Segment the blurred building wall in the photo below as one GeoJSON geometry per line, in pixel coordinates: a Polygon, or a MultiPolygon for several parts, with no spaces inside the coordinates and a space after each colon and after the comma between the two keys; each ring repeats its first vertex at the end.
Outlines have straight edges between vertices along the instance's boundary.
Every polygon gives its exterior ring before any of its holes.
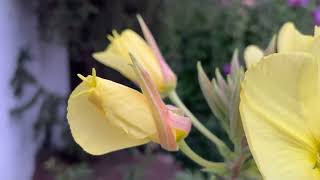
{"type": "MultiPolygon", "coordinates": [[[[69,87],[68,78],[68,71],[67,52],[65,46],[61,44],[42,42],[39,38],[39,34],[37,30],[37,25],[36,18],[32,12],[30,1],[16,0],[5,0],[0,2],[0,85],[0,144],[0,180],[28,180],[32,178],[34,168],[36,151],[39,143],[34,140],[33,131],[33,122],[36,116],[38,109],[34,108],[27,112],[24,116],[17,120],[12,118],[9,113],[10,109],[25,100],[18,100],[14,97],[9,82],[13,75],[16,64],[18,54],[22,48],[29,48],[33,61],[29,68],[43,85],[50,90],[65,95],[68,91],[69,87]]],[[[30,87],[24,97],[29,97],[34,93],[34,89],[30,87]]]]}

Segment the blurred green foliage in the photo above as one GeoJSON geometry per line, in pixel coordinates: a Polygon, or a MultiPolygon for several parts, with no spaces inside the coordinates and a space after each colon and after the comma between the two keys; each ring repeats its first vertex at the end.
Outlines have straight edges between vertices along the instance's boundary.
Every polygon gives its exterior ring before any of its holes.
{"type": "Polygon", "coordinates": [[[178,173],[177,172],[176,179],[174,180],[206,180],[209,178],[206,178],[203,174],[199,172],[193,173],[190,171],[182,171],[178,173]]]}
{"type": "MultiPolygon", "coordinates": [[[[156,18],[162,6],[161,0],[155,0],[151,1],[145,0],[121,0],[117,1],[103,0],[36,0],[36,7],[37,17],[39,21],[39,26],[43,39],[48,40],[53,40],[52,32],[55,31],[64,37],[62,38],[68,45],[71,61],[81,62],[88,66],[93,65],[95,61],[92,59],[91,55],[94,51],[103,50],[108,43],[106,36],[108,34],[114,29],[120,31],[127,28],[138,30],[138,24],[136,18],[136,14],[141,13],[148,19],[152,19],[154,27],[159,27],[156,18]]],[[[90,70],[92,67],[86,67],[90,70]]]]}
{"type": "Polygon", "coordinates": [[[97,178],[94,178],[93,170],[87,165],[89,164],[83,163],[72,165],[68,165],[64,164],[53,158],[51,158],[45,163],[46,169],[54,175],[54,179],[57,180],[93,180],[97,178]]]}

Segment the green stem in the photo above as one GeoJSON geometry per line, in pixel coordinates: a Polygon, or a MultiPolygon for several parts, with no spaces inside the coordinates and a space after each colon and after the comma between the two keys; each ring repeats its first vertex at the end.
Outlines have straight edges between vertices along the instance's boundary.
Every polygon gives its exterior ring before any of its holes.
{"type": "Polygon", "coordinates": [[[206,128],[190,111],[184,104],[180,99],[176,92],[175,91],[171,91],[168,96],[173,103],[177,106],[184,111],[184,112],[191,120],[194,127],[196,128],[206,137],[212,142],[216,145],[220,153],[224,158],[228,158],[230,156],[231,152],[231,151],[222,140],[221,140],[215,135],[206,128]]]}
{"type": "Polygon", "coordinates": [[[210,168],[210,169],[214,168],[217,171],[223,171],[224,169],[224,163],[220,163],[214,162],[209,161],[201,157],[192,150],[183,139],[179,143],[179,147],[181,152],[182,152],[189,158],[199,165],[205,168],[210,168]]]}

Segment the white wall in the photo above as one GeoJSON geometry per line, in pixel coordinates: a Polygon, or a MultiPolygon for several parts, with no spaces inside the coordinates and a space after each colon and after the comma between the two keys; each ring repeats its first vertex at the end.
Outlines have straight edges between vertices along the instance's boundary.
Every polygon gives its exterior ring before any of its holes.
{"type": "MultiPolygon", "coordinates": [[[[40,42],[37,30],[36,18],[32,13],[29,5],[30,1],[16,0],[2,0],[0,3],[0,102],[0,180],[27,180],[31,179],[33,173],[35,160],[35,154],[37,147],[37,143],[33,141],[32,127],[32,123],[37,113],[36,109],[32,110],[24,117],[18,121],[12,120],[9,114],[9,110],[18,103],[13,96],[9,81],[13,74],[14,69],[16,65],[16,60],[21,48],[29,46],[35,62],[31,66],[32,70],[37,77],[47,88],[65,95],[68,91],[68,73],[67,52],[65,46],[56,44],[51,44],[40,42]]],[[[30,94],[33,92],[33,89],[27,89],[30,94]]]]}

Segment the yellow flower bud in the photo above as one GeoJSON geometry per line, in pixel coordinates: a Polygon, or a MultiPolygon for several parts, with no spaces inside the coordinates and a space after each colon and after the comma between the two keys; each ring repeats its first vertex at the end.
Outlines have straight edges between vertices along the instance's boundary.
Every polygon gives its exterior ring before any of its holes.
{"type": "Polygon", "coordinates": [[[271,39],[269,43],[267,48],[263,50],[259,47],[255,45],[251,45],[247,46],[245,50],[244,51],[244,58],[246,66],[247,69],[251,68],[251,67],[259,62],[264,56],[275,53],[276,51],[276,35],[274,35],[271,39]]]}
{"type": "MultiPolygon", "coordinates": [[[[103,51],[92,54],[94,58],[105,65],[110,67],[118,71],[131,80],[137,84],[137,79],[136,75],[133,70],[128,64],[133,64],[129,56],[129,53],[133,55],[137,60],[147,71],[150,75],[152,80],[155,84],[159,92],[164,96],[170,91],[176,87],[176,76],[169,67],[164,60],[149,30],[146,37],[150,45],[147,44],[138,34],[131,30],[128,29],[119,34],[115,31],[113,31],[113,36],[107,36],[111,42],[107,48],[103,51]]],[[[142,25],[144,32],[145,32],[147,27],[142,25]]]]}
{"type": "Polygon", "coordinates": [[[264,52],[257,46],[253,45],[251,45],[247,47],[244,52],[244,58],[247,69],[251,68],[254,64],[258,63],[264,56],[264,52]]]}
{"type": "MultiPolygon", "coordinates": [[[[191,124],[188,118],[181,116],[176,117],[174,113],[166,107],[161,99],[155,104],[149,102],[150,99],[145,95],[135,90],[117,83],[97,77],[96,77],[94,69],[92,75],[86,77],[79,75],[83,82],[78,85],[72,93],[68,101],[68,110],[67,117],[73,137],[78,144],[87,152],[94,155],[99,155],[122,149],[145,144],[151,141],[162,144],[162,140],[160,134],[164,135],[171,134],[171,140],[174,144],[183,137],[186,137],[190,130],[191,124]],[[165,131],[159,131],[159,125],[165,128],[165,131]],[[154,114],[160,110],[163,114],[154,114]],[[157,104],[161,104],[161,108],[158,107],[157,104]]],[[[177,146],[173,149],[162,146],[168,150],[177,150],[177,146]]]]}

